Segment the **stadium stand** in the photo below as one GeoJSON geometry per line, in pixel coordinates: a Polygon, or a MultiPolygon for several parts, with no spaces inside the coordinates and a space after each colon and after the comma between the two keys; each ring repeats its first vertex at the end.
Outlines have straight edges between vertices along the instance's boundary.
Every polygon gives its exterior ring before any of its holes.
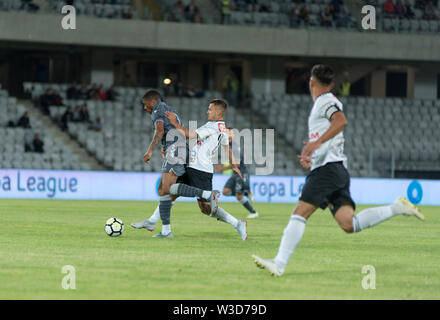
{"type": "MultiPolygon", "coordinates": [[[[349,171],[353,177],[390,177],[392,170],[440,170],[439,159],[440,150],[435,139],[431,140],[421,139],[425,136],[437,137],[436,124],[440,122],[440,100],[415,100],[396,98],[340,97],[350,124],[345,130],[346,150],[349,161],[349,171]]],[[[159,171],[161,165],[160,152],[156,153],[147,167],[142,161],[143,152],[152,137],[153,130],[150,118],[145,114],[139,101],[146,88],[116,87],[121,97],[121,101],[79,100],[65,100],[65,106],[50,106],[50,117],[58,124],[68,105],[74,107],[85,104],[89,107],[90,119],[101,118],[103,126],[102,131],[89,130],[90,124],[74,122],[68,123],[68,132],[92,155],[108,169],[120,171],[159,171]]],[[[252,111],[259,116],[264,128],[275,128],[276,136],[285,140],[285,144],[277,147],[274,175],[292,174],[303,175],[304,172],[292,155],[300,153],[304,141],[307,137],[307,118],[312,101],[309,95],[255,94],[252,103],[252,111]]],[[[204,98],[170,97],[166,101],[178,111],[187,127],[189,120],[196,120],[199,125],[207,120],[205,114],[208,100],[220,96],[219,92],[207,92],[204,98]]],[[[242,115],[239,110],[231,106],[228,110],[226,120],[228,125],[240,129],[252,127],[250,120],[242,115]]],[[[61,88],[60,95],[65,96],[66,84],[50,84],[26,83],[25,88],[39,88],[38,94],[33,91],[33,96],[37,96],[49,87],[61,88]]]]}
{"type": "MultiPolygon", "coordinates": [[[[346,152],[349,159],[349,170],[352,176],[365,177],[389,177],[393,166],[395,170],[440,170],[439,159],[440,150],[437,141],[440,137],[437,128],[440,118],[440,100],[414,100],[399,98],[340,97],[340,99],[344,106],[349,125],[345,130],[346,152]],[[427,136],[433,139],[422,139],[427,136]]],[[[300,153],[303,145],[303,141],[307,139],[307,125],[306,121],[312,101],[309,95],[275,95],[259,94],[254,97],[252,110],[267,118],[268,123],[277,129],[282,136],[293,146],[295,153],[300,153]],[[261,111],[269,109],[269,115],[261,111]]]]}
{"type": "MultiPolygon", "coordinates": [[[[159,151],[153,155],[150,165],[144,165],[142,157],[152,137],[153,131],[152,123],[150,118],[143,109],[139,99],[149,88],[115,87],[116,91],[120,94],[120,101],[82,100],[73,100],[65,99],[64,106],[49,106],[50,117],[62,127],[61,118],[69,106],[73,109],[86,103],[89,113],[90,119],[94,121],[98,116],[102,121],[102,131],[91,130],[90,123],[78,122],[69,122],[67,126],[68,133],[84,148],[108,169],[120,171],[160,171],[161,165],[161,156],[159,151]]],[[[213,91],[207,91],[203,98],[175,97],[169,97],[166,101],[178,111],[186,127],[190,125],[187,121],[197,121],[198,127],[206,122],[206,114],[208,103],[211,99],[220,97],[221,93],[213,91]]],[[[60,95],[64,98],[69,84],[54,84],[32,83],[26,82],[24,86],[24,91],[30,93],[36,104],[41,95],[49,88],[60,88],[60,95]]],[[[229,126],[239,129],[252,127],[250,121],[233,106],[229,106],[225,119],[229,126]]],[[[275,174],[283,174],[292,168],[287,156],[284,154],[277,156],[275,174]]],[[[251,164],[251,169],[255,168],[251,164]]]]}
{"type": "MultiPolygon", "coordinates": [[[[306,0],[302,2],[283,0],[261,0],[251,5],[253,1],[243,0],[231,0],[230,18],[228,24],[269,27],[290,28],[323,28],[342,29],[354,31],[362,29],[360,25],[360,17],[352,13],[359,11],[360,7],[364,5],[374,5],[376,9],[378,30],[385,32],[431,33],[437,33],[440,29],[440,1],[434,1],[432,7],[430,1],[404,0],[361,0],[355,3],[339,0],[306,0]],[[385,8],[385,3],[392,1],[392,12],[385,8]]],[[[194,1],[194,9],[186,10],[192,0],[177,0],[149,1],[141,7],[136,7],[136,3],[132,0],[75,0],[73,2],[78,14],[99,18],[132,19],[143,19],[192,23],[221,23],[217,18],[222,12],[222,0],[210,0],[212,5],[207,5],[205,1],[194,1]]],[[[61,12],[61,7],[67,3],[61,0],[35,0],[31,1],[3,0],[0,4],[0,10],[8,11],[43,12],[61,12]]]]}
{"type": "Polygon", "coordinates": [[[0,134],[3,143],[0,146],[0,168],[46,169],[61,169],[65,170],[74,169],[82,170],[91,169],[86,165],[81,165],[78,158],[60,141],[51,136],[39,120],[29,115],[30,123],[30,128],[17,127],[16,125],[18,120],[27,110],[25,106],[17,103],[17,98],[9,96],[6,90],[0,90],[0,134]],[[39,135],[44,143],[43,148],[43,152],[36,152],[33,148],[33,141],[35,134],[39,135]]]}

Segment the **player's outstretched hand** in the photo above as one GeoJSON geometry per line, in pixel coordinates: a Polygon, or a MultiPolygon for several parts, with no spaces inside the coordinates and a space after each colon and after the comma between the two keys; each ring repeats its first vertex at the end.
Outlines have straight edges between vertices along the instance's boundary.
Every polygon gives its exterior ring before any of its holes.
{"type": "Polygon", "coordinates": [[[144,154],[143,159],[145,163],[148,163],[149,162],[152,156],[152,152],[148,151],[144,154]]]}
{"type": "Polygon", "coordinates": [[[166,118],[170,121],[171,124],[175,126],[177,123],[177,115],[174,113],[170,111],[166,111],[165,114],[166,118]]]}
{"type": "Polygon", "coordinates": [[[298,157],[300,160],[300,164],[304,169],[309,170],[311,167],[311,157],[307,156],[298,155],[298,157]]]}

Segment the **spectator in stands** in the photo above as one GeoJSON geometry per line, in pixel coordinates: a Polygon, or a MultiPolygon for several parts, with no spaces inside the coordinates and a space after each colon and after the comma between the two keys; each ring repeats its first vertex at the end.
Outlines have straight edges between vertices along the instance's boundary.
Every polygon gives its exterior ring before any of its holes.
{"type": "Polygon", "coordinates": [[[112,85],[107,92],[107,99],[111,101],[115,101],[119,95],[119,94],[116,90],[114,86],[115,85],[112,85]]]}
{"type": "Polygon", "coordinates": [[[81,121],[81,117],[80,112],[81,112],[81,108],[78,104],[78,106],[76,106],[72,114],[72,121],[75,122],[79,122],[81,121]]]}
{"type": "Polygon", "coordinates": [[[235,106],[237,105],[238,92],[239,88],[239,82],[234,72],[232,70],[227,73],[223,79],[222,87],[223,91],[223,94],[228,102],[235,106]]]}
{"type": "Polygon", "coordinates": [[[194,22],[194,20],[197,10],[198,12],[198,8],[195,4],[193,0],[191,0],[185,8],[185,14],[186,20],[191,21],[189,22],[194,22]]]}
{"type": "Polygon", "coordinates": [[[408,0],[406,0],[405,3],[405,17],[409,19],[411,19],[415,17],[415,14],[410,1],[408,0]]]}
{"type": "Polygon", "coordinates": [[[306,4],[303,4],[299,12],[299,18],[301,22],[308,23],[309,19],[309,13],[306,4]]]}
{"type": "Polygon", "coordinates": [[[201,98],[205,96],[205,91],[203,89],[199,88],[197,89],[196,89],[195,93],[195,97],[197,98],[201,98]]]}
{"type": "Polygon", "coordinates": [[[33,0],[21,0],[21,5],[20,10],[23,10],[31,12],[37,12],[39,10],[39,6],[36,4],[31,1],[33,0]]]}
{"type": "Polygon", "coordinates": [[[349,74],[346,70],[343,75],[344,75],[343,82],[342,80],[340,91],[341,96],[346,97],[348,97],[350,94],[351,84],[349,80],[349,74]]]}
{"type": "Polygon", "coordinates": [[[184,21],[185,15],[185,7],[182,1],[180,0],[178,0],[174,5],[170,13],[171,13],[171,21],[180,22],[184,21]]]}
{"type": "Polygon", "coordinates": [[[63,104],[62,99],[58,92],[58,90],[54,89],[51,98],[51,105],[54,106],[62,106],[63,104]]]}
{"type": "Polygon", "coordinates": [[[395,8],[394,4],[392,0],[387,0],[383,5],[383,12],[387,15],[394,15],[395,13],[395,8]]]}
{"type": "Polygon", "coordinates": [[[401,0],[396,0],[395,9],[395,13],[399,18],[403,18],[405,15],[405,8],[401,0]]]}
{"type": "Polygon", "coordinates": [[[332,20],[333,22],[332,16],[330,10],[330,6],[327,6],[323,12],[321,14],[321,26],[328,27],[332,26],[332,20]]]}
{"type": "Polygon", "coordinates": [[[83,122],[89,123],[90,121],[88,109],[86,104],[83,104],[81,107],[79,115],[80,120],[78,121],[83,122]]]}
{"type": "Polygon", "coordinates": [[[124,19],[132,19],[133,17],[132,8],[130,7],[126,9],[124,8],[123,7],[122,12],[121,17],[124,19]]]}
{"type": "Polygon", "coordinates": [[[330,4],[333,11],[332,13],[335,15],[337,15],[341,10],[342,5],[343,7],[343,1],[341,0],[331,0],[330,4]]]}
{"type": "Polygon", "coordinates": [[[35,133],[33,141],[33,151],[39,153],[44,153],[44,142],[40,139],[40,135],[37,133],[35,133]]]}
{"type": "Polygon", "coordinates": [[[290,13],[289,11],[290,22],[290,26],[293,27],[297,27],[299,23],[299,16],[301,8],[299,4],[297,2],[293,7],[291,11],[290,13]]]}
{"type": "Polygon", "coordinates": [[[203,17],[202,17],[199,9],[198,8],[194,16],[194,21],[192,22],[197,23],[204,23],[204,21],[203,17]]]}
{"type": "Polygon", "coordinates": [[[192,85],[188,85],[185,91],[184,95],[185,97],[189,97],[191,98],[196,96],[196,92],[195,92],[193,87],[192,85]]]}
{"type": "Polygon", "coordinates": [[[235,7],[234,5],[235,10],[240,11],[245,11],[246,9],[246,5],[247,5],[245,0],[235,0],[235,7]]]}
{"type": "Polygon", "coordinates": [[[86,100],[89,98],[88,94],[89,90],[87,89],[87,85],[83,83],[81,86],[81,87],[79,91],[79,99],[86,100]]]}
{"type": "Polygon", "coordinates": [[[415,4],[415,8],[422,10],[426,9],[425,8],[426,0],[416,0],[415,4]]]}
{"type": "Polygon", "coordinates": [[[73,120],[73,116],[72,109],[69,105],[64,113],[61,118],[61,128],[66,131],[68,122],[72,121],[73,120]]]}
{"type": "Polygon", "coordinates": [[[40,106],[42,109],[44,113],[48,114],[49,112],[49,106],[51,105],[52,101],[52,91],[49,87],[49,89],[46,89],[45,93],[40,97],[40,106]]]}
{"type": "Polygon", "coordinates": [[[257,0],[246,0],[247,5],[248,7],[248,11],[256,11],[258,2],[257,0]]]}
{"type": "Polygon", "coordinates": [[[339,13],[337,15],[336,27],[348,27],[351,23],[352,22],[351,18],[346,12],[344,7],[342,6],[341,5],[339,13]]]}
{"type": "Polygon", "coordinates": [[[231,20],[231,13],[232,5],[231,0],[221,0],[221,23],[224,24],[230,24],[231,20]]]}
{"type": "Polygon", "coordinates": [[[97,84],[93,83],[95,84],[92,84],[92,88],[88,90],[87,95],[89,100],[90,99],[95,100],[99,100],[99,94],[97,84]]]}
{"type": "Polygon", "coordinates": [[[183,96],[184,92],[184,86],[182,82],[180,80],[178,83],[177,81],[177,85],[174,87],[175,93],[175,95],[181,97],[179,96],[183,96]]]}
{"type": "Polygon", "coordinates": [[[424,12],[424,18],[428,20],[436,20],[438,19],[438,15],[437,14],[436,9],[434,6],[432,1],[428,1],[428,2],[425,7],[424,12]]]}
{"type": "Polygon", "coordinates": [[[98,88],[97,90],[97,94],[100,100],[107,100],[107,94],[103,87],[102,83],[98,88]]]}
{"type": "Polygon", "coordinates": [[[68,88],[66,93],[67,99],[74,99],[74,100],[78,99],[78,98],[80,94],[79,90],[77,88],[77,83],[76,81],[68,88]]]}
{"type": "Polygon", "coordinates": [[[268,6],[269,5],[267,5],[264,3],[263,3],[260,5],[259,12],[270,12],[270,10],[268,6]]]}
{"type": "Polygon", "coordinates": [[[31,128],[30,123],[30,121],[27,110],[19,119],[16,126],[19,127],[29,129],[27,128],[31,128]]]}
{"type": "Polygon", "coordinates": [[[93,123],[92,122],[88,128],[90,130],[96,131],[100,131],[102,130],[102,126],[100,117],[96,117],[95,121],[93,123]]]}

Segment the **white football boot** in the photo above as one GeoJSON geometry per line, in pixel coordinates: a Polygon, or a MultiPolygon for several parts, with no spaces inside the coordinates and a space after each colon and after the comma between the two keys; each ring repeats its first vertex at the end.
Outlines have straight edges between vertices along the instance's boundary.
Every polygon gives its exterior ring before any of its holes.
{"type": "Polygon", "coordinates": [[[284,269],[279,268],[274,261],[275,260],[269,260],[263,259],[255,255],[252,255],[253,260],[255,263],[259,268],[268,270],[272,276],[280,276],[284,273],[284,269]]]}
{"type": "Polygon", "coordinates": [[[394,202],[393,206],[397,208],[398,212],[405,216],[414,216],[423,221],[425,219],[423,215],[419,209],[405,198],[404,197],[400,197],[394,202]]]}

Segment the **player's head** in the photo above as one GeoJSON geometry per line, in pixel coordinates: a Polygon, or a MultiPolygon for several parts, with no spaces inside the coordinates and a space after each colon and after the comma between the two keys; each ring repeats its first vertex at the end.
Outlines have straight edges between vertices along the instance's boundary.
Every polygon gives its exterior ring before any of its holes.
{"type": "Polygon", "coordinates": [[[311,95],[315,97],[316,93],[320,94],[324,92],[328,92],[332,90],[334,83],[333,81],[335,76],[334,71],[327,65],[320,64],[313,66],[309,83],[310,91],[311,95]]]}
{"type": "Polygon", "coordinates": [[[142,99],[142,102],[144,106],[144,108],[147,112],[152,113],[153,110],[155,105],[159,102],[163,101],[162,100],[161,94],[156,90],[150,90],[146,92],[142,99]]]}
{"type": "Polygon", "coordinates": [[[216,121],[223,120],[224,115],[227,109],[227,104],[225,100],[221,99],[214,99],[210,101],[210,102],[207,113],[208,117],[208,121],[216,121]]]}

